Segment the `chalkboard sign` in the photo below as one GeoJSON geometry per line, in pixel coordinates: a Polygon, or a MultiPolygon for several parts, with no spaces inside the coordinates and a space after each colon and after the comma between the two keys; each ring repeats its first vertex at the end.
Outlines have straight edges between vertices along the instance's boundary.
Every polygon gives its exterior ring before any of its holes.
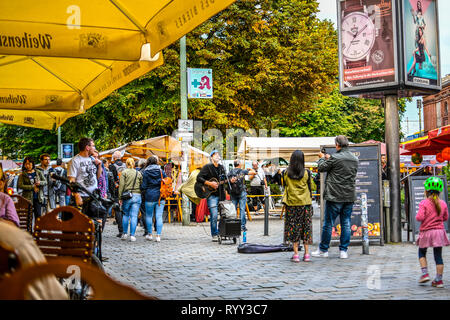
{"type": "MultiPolygon", "coordinates": [[[[366,193],[367,197],[368,215],[368,223],[369,239],[379,239],[382,245],[384,237],[383,232],[384,223],[383,218],[382,195],[381,172],[381,164],[380,160],[381,152],[379,144],[354,144],[349,146],[349,150],[358,158],[359,162],[356,179],[356,190],[357,200],[354,204],[351,219],[351,239],[361,239],[362,235],[361,218],[362,209],[360,201],[362,193],[366,193]]],[[[322,226],[326,201],[323,198],[323,192],[326,179],[326,173],[321,173],[321,210],[321,226],[322,226]]],[[[339,218],[338,216],[332,229],[332,240],[338,240],[340,237],[341,227],[339,218]]],[[[336,152],[335,146],[322,146],[326,153],[332,155],[336,152]]]]}
{"type": "MultiPolygon", "coordinates": [[[[420,227],[420,223],[415,218],[418,212],[420,203],[425,197],[425,193],[424,182],[431,176],[412,176],[408,178],[409,194],[409,212],[410,224],[413,236],[413,241],[414,241],[419,232],[420,227]]],[[[441,200],[443,200],[448,204],[448,189],[446,176],[437,176],[442,179],[444,183],[444,189],[440,196],[441,200]]],[[[448,233],[449,231],[448,226],[448,222],[443,223],[448,233]]]]}

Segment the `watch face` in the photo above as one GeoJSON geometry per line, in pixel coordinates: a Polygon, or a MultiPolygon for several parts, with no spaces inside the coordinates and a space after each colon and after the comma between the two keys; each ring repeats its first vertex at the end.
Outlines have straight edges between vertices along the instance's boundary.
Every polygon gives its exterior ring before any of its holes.
{"type": "Polygon", "coordinates": [[[341,30],[342,51],[343,55],[347,60],[354,61],[360,60],[368,55],[375,41],[375,27],[371,19],[367,15],[357,12],[348,14],[342,21],[341,30]]]}

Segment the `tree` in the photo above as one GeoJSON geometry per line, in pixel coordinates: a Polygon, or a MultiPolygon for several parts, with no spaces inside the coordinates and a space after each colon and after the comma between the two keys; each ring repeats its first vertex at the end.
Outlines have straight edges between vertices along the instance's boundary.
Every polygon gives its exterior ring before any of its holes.
{"type": "Polygon", "coordinates": [[[57,157],[57,136],[55,131],[51,131],[26,127],[1,124],[0,127],[0,143],[2,155],[12,159],[22,159],[27,156],[31,156],[37,161],[42,153],[49,153],[53,159],[57,157]]]}
{"type": "MultiPolygon", "coordinates": [[[[384,109],[382,108],[380,100],[374,100],[346,97],[339,93],[338,83],[335,83],[334,90],[328,95],[321,95],[317,104],[310,110],[296,116],[293,124],[288,125],[281,119],[279,125],[280,135],[285,136],[330,136],[345,135],[349,137],[351,141],[356,143],[371,140],[384,141],[385,131],[385,124],[384,109]]],[[[399,114],[401,119],[406,108],[405,99],[399,99],[399,114]]]]}
{"type": "MultiPolygon", "coordinates": [[[[187,36],[187,60],[190,67],[213,68],[214,100],[189,99],[189,118],[203,120],[203,127],[224,129],[233,127],[242,128],[272,128],[272,118],[282,115],[288,118],[293,113],[300,113],[311,106],[319,93],[330,91],[330,85],[337,76],[337,35],[330,22],[317,20],[318,2],[309,0],[241,0],[232,5],[197,28],[187,36]]],[[[68,121],[62,131],[70,132],[72,136],[90,135],[101,148],[112,148],[122,143],[162,134],[171,134],[176,127],[180,113],[179,72],[179,46],[177,42],[164,51],[165,64],[142,78],[117,91],[82,115],[68,121]]]]}

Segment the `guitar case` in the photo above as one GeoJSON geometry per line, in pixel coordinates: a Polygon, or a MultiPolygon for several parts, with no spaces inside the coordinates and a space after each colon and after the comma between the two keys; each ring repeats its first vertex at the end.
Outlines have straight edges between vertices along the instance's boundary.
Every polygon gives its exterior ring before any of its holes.
{"type": "MultiPolygon", "coordinates": [[[[283,244],[277,245],[265,245],[259,244],[243,243],[238,246],[238,253],[259,253],[282,252],[293,251],[293,247],[292,244],[287,245],[283,244]]],[[[302,247],[299,244],[299,250],[300,252],[302,247]]]]}

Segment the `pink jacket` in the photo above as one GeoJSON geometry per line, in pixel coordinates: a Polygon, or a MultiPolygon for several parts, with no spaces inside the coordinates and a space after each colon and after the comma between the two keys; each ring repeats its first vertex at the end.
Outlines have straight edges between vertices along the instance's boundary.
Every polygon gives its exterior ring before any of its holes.
{"type": "Polygon", "coordinates": [[[419,206],[419,210],[416,216],[417,221],[421,222],[420,231],[423,231],[435,229],[444,229],[444,223],[448,218],[448,210],[447,205],[444,200],[440,200],[441,208],[441,213],[438,217],[435,206],[433,201],[429,199],[425,199],[420,202],[419,206]]]}
{"type": "Polygon", "coordinates": [[[7,194],[0,192],[0,218],[6,219],[11,221],[15,223],[19,228],[20,225],[19,218],[16,211],[13,200],[7,194]]]}

